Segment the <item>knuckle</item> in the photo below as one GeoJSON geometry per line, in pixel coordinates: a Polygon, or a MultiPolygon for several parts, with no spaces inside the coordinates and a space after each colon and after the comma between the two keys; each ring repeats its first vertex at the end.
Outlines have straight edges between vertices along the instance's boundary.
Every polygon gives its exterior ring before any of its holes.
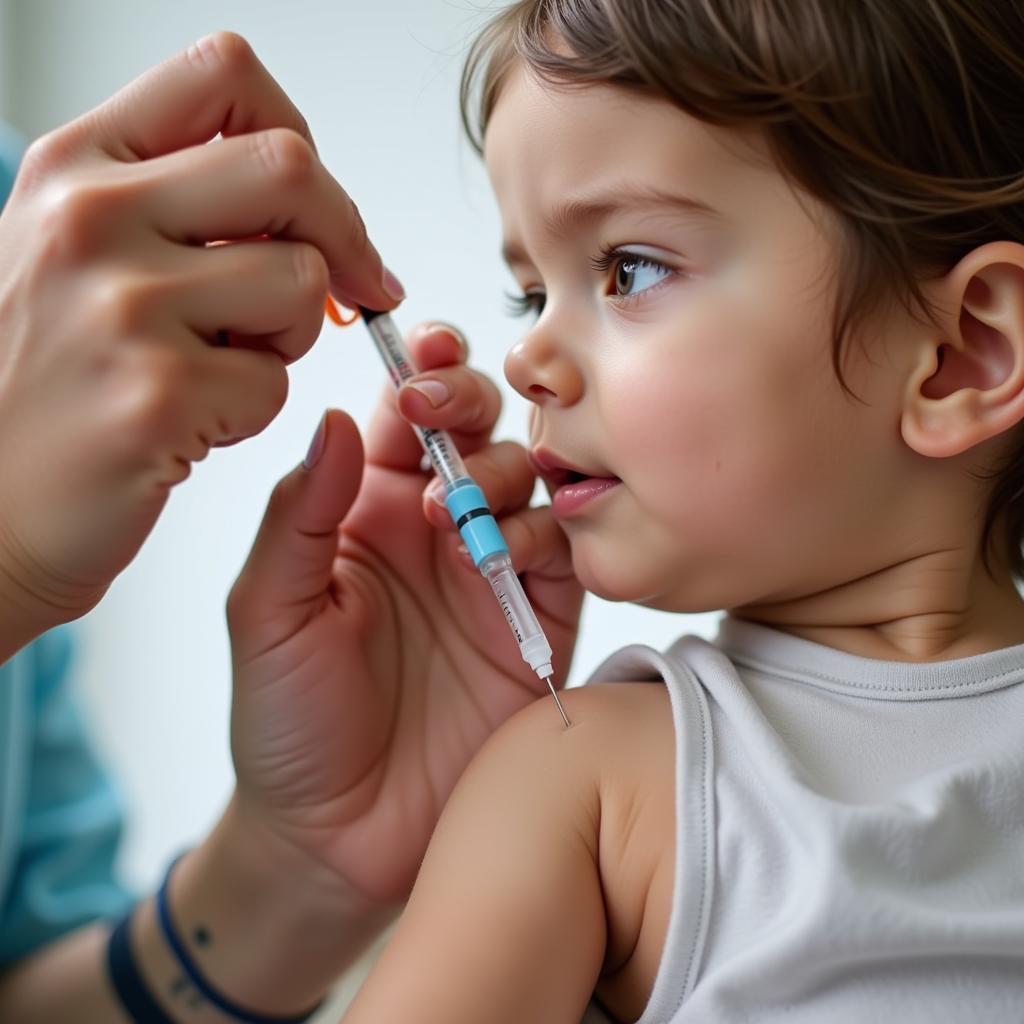
{"type": "Polygon", "coordinates": [[[105,225],[107,220],[106,189],[61,178],[50,182],[40,195],[37,222],[37,237],[50,258],[62,264],[92,258],[106,233],[105,225]]]}
{"type": "Polygon", "coordinates": [[[185,357],[173,349],[155,349],[137,353],[126,368],[118,387],[118,396],[115,405],[117,418],[122,429],[128,431],[140,441],[156,442],[169,432],[179,433],[183,409],[190,389],[190,374],[185,357]]]}
{"type": "Polygon", "coordinates": [[[95,282],[89,290],[84,309],[80,310],[81,317],[96,331],[107,337],[131,337],[143,331],[152,316],[152,311],[159,302],[154,284],[142,275],[122,272],[107,275],[95,282]]]}
{"type": "Polygon", "coordinates": [[[22,159],[19,172],[19,180],[26,184],[35,185],[48,177],[67,160],[70,148],[66,132],[58,129],[40,137],[32,142],[27,148],[22,159]]]}
{"type": "Polygon", "coordinates": [[[316,158],[310,145],[298,132],[287,128],[276,128],[256,133],[252,136],[254,155],[264,170],[276,184],[282,187],[295,188],[307,186],[313,175],[316,158]]]}
{"type": "Polygon", "coordinates": [[[219,30],[200,39],[186,50],[186,59],[196,68],[206,71],[212,70],[216,73],[232,77],[246,73],[256,61],[255,53],[246,39],[237,33],[225,30],[219,30]]]}

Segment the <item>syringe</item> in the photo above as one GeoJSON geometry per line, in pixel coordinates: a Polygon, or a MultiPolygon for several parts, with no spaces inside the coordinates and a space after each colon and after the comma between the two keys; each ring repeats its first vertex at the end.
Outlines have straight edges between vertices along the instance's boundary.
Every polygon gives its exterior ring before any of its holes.
{"type": "MultiPolygon", "coordinates": [[[[508,547],[478,485],[472,480],[449,434],[443,430],[413,426],[444,488],[446,507],[479,571],[488,581],[519,647],[521,656],[548,685],[566,727],[571,725],[552,682],[552,651],[512,565],[508,547]]],[[[397,389],[418,372],[399,332],[389,314],[360,307],[362,317],[397,389]]]]}

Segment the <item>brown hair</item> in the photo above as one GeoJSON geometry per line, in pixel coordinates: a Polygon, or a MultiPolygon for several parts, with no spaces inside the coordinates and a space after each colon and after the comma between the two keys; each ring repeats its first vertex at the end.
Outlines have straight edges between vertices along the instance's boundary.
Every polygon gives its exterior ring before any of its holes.
{"type": "MultiPolygon", "coordinates": [[[[714,125],[761,128],[782,171],[836,212],[843,240],[833,334],[833,364],[841,383],[843,344],[883,299],[897,297],[907,308],[933,316],[919,283],[924,275],[946,272],[973,248],[994,240],[1024,241],[1024,56],[1024,5],[1014,0],[529,0],[519,0],[499,13],[474,41],[463,73],[461,99],[463,123],[477,151],[510,66],[520,60],[552,84],[612,83],[665,97],[689,114],[714,125]]],[[[995,469],[981,545],[986,564],[995,526],[999,521],[1012,573],[1024,579],[1024,445],[1018,444],[1005,464],[995,469]]]]}

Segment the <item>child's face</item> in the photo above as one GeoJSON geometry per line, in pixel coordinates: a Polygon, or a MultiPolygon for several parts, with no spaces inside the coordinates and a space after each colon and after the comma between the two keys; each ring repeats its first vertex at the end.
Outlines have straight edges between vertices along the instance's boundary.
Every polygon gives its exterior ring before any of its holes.
{"type": "Polygon", "coordinates": [[[789,185],[758,140],[708,126],[664,102],[608,86],[553,90],[518,69],[506,81],[487,131],[485,155],[502,214],[508,262],[524,294],[543,294],[543,313],[505,361],[510,384],[533,403],[530,441],[542,462],[575,469],[602,480],[558,489],[552,505],[571,542],[574,566],[585,587],[602,596],[683,611],[742,606],[813,594],[892,562],[877,524],[899,508],[909,452],[899,441],[898,416],[902,377],[885,341],[904,328],[894,312],[874,330],[868,359],[856,343],[844,367],[847,381],[865,404],[845,396],[830,364],[836,229],[819,203],[789,185]]]}

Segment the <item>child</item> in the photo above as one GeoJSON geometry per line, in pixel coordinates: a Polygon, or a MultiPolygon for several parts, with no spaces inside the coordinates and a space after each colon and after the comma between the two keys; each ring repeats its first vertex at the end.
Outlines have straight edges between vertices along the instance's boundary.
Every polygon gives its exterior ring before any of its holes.
{"type": "Polygon", "coordinates": [[[633,646],[610,658],[587,687],[565,694],[569,730],[546,699],[510,719],[469,766],[447,805],[396,933],[345,1018],[347,1024],[572,1024],[587,1021],[1024,1021],[1024,610],[1017,591],[1024,520],[1024,11],[1001,0],[908,0],[844,5],[825,0],[519,0],[493,22],[473,51],[463,96],[480,80],[482,145],[502,214],[506,257],[536,322],[507,358],[507,378],[532,405],[531,448],[583,586],[604,597],[684,612],[729,610],[715,645],[685,636],[663,654],[633,646]]]}

